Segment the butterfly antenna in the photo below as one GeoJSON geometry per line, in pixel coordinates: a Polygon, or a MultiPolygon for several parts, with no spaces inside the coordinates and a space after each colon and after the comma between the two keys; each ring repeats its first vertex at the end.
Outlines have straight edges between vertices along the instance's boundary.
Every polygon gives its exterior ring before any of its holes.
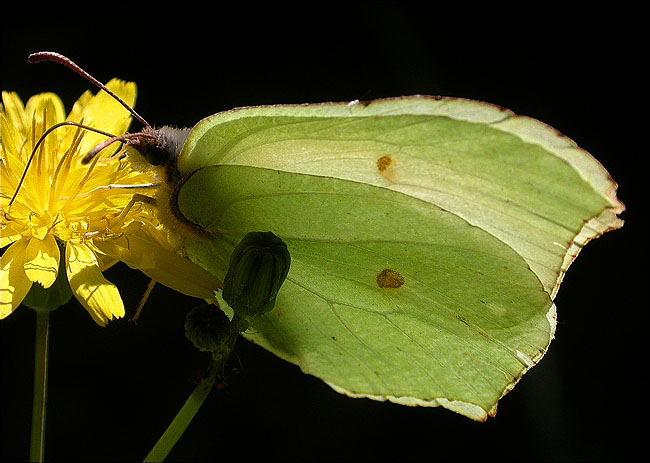
{"type": "Polygon", "coordinates": [[[43,51],[29,55],[28,60],[31,63],[36,63],[44,61],[52,61],[63,65],[77,73],[111,96],[124,107],[139,121],[147,127],[151,127],[143,117],[142,117],[132,108],[114,93],[107,88],[107,87],[77,65],[68,58],[58,53],[54,52],[43,51]]]}
{"type": "Polygon", "coordinates": [[[87,164],[102,150],[108,146],[116,142],[125,142],[128,144],[130,140],[138,140],[144,138],[152,139],[152,137],[148,135],[140,133],[129,133],[122,135],[113,137],[102,142],[97,145],[82,158],[81,161],[82,164],[87,164]]]}

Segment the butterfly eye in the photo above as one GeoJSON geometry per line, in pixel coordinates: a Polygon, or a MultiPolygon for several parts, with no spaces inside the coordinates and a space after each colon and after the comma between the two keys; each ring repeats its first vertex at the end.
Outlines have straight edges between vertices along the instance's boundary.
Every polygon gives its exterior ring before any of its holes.
{"type": "Polygon", "coordinates": [[[130,134],[132,138],[128,143],[134,148],[139,151],[148,163],[154,166],[166,165],[171,166],[175,165],[176,159],[181,151],[184,143],[189,133],[189,129],[178,129],[165,126],[157,129],[146,127],[140,134],[130,134]]]}
{"type": "Polygon", "coordinates": [[[148,163],[152,165],[157,166],[164,164],[169,157],[169,155],[167,151],[159,147],[154,145],[147,149],[142,153],[148,163]]]}

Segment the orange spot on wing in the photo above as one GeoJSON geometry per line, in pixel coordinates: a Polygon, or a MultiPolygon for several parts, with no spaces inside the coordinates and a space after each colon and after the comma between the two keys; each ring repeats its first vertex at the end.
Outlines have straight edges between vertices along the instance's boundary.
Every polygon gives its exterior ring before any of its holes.
{"type": "Polygon", "coordinates": [[[397,272],[393,270],[389,269],[384,269],[377,275],[376,279],[377,283],[380,288],[398,288],[402,286],[405,281],[403,277],[397,272]]]}
{"type": "Polygon", "coordinates": [[[393,165],[393,159],[388,156],[384,155],[377,160],[377,167],[380,172],[384,172],[392,163],[393,165]]]}

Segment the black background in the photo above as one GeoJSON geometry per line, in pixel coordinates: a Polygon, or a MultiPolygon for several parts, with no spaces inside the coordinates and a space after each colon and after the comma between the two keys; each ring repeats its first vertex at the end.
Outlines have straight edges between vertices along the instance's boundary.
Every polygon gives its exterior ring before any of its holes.
{"type": "MultiPolygon", "coordinates": [[[[399,457],[408,459],[517,458],[540,460],[621,460],[637,454],[647,438],[647,367],[648,301],[647,193],[640,190],[647,149],[639,147],[646,134],[629,129],[633,119],[629,109],[640,99],[636,63],[647,58],[635,36],[634,11],[556,10],[542,6],[524,11],[460,8],[455,11],[417,4],[366,2],[344,7],[261,7],[254,3],[207,9],[189,3],[169,10],[148,10],[125,4],[108,4],[90,11],[41,6],[29,12],[2,15],[2,89],[17,91],[24,100],[41,91],[55,91],[68,108],[91,85],[65,68],[51,63],[27,65],[27,54],[47,49],[65,54],[103,82],[116,77],[138,82],[137,110],[153,125],[191,126],[204,116],[237,106],[364,99],[420,93],[465,97],[492,102],[551,124],[597,157],[619,184],[619,197],[627,206],[625,227],[588,244],[571,268],[556,299],[559,324],[548,354],[499,404],[497,416],[480,424],[441,408],[413,408],[340,396],[319,380],[244,340],[237,343],[238,371],[222,389],[213,392],[167,461],[213,460],[233,457],[275,460],[378,460],[399,457]]],[[[192,381],[208,360],[193,349],[183,334],[184,315],[195,302],[158,285],[136,327],[122,319],[100,329],[75,300],[52,314],[46,457],[50,460],[142,460],[194,387],[192,381]]],[[[34,313],[23,307],[2,322],[1,460],[26,460],[28,453],[31,407],[34,313]]],[[[130,315],[148,281],[138,272],[119,265],[106,273],[121,289],[130,315]]]]}

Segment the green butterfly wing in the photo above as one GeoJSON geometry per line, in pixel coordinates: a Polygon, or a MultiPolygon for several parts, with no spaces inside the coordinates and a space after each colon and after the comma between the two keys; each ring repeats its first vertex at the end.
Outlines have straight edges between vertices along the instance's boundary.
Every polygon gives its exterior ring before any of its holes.
{"type": "Polygon", "coordinates": [[[178,195],[178,207],[185,217],[214,234],[214,239],[186,237],[184,252],[218,277],[224,277],[232,247],[249,231],[272,231],[288,244],[293,264],[273,311],[261,318],[245,336],[346,394],[414,405],[441,405],[480,421],[495,412],[497,402],[546,351],[555,330],[555,310],[552,300],[565,270],[585,242],[623,223],[615,216],[624,209],[615,197],[615,185],[597,161],[566,138],[541,123],[486,104],[464,100],[410,97],[362,103],[258,107],[235,110],[209,117],[194,127],[179,159],[179,172],[189,176],[178,195]]]}

